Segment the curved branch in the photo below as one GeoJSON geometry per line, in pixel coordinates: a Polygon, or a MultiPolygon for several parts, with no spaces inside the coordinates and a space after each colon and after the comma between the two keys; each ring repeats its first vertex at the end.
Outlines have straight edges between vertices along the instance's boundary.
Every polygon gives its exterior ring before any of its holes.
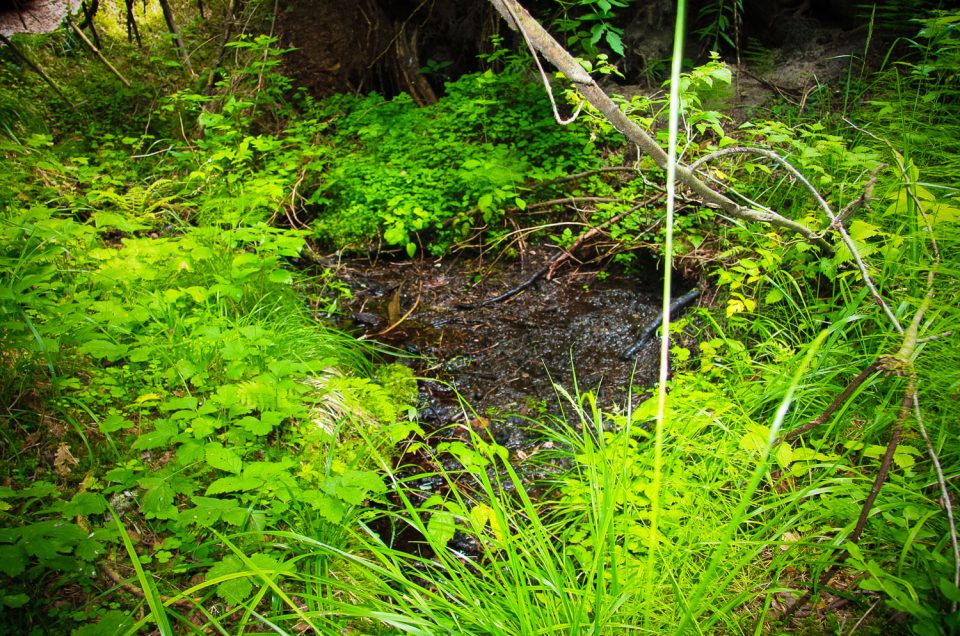
{"type": "MultiPolygon", "coordinates": [[[[659,167],[666,170],[668,165],[667,153],[638,124],[629,118],[580,65],[516,0],[489,0],[506,21],[510,27],[520,31],[533,46],[571,81],[575,84],[586,100],[599,110],[618,131],[652,158],[659,167]]],[[[745,220],[761,222],[785,228],[802,236],[808,241],[832,253],[834,247],[816,232],[802,224],[771,211],[763,212],[738,204],[700,180],[688,166],[676,165],[677,179],[696,194],[707,205],[720,208],[731,216],[745,220]]]]}

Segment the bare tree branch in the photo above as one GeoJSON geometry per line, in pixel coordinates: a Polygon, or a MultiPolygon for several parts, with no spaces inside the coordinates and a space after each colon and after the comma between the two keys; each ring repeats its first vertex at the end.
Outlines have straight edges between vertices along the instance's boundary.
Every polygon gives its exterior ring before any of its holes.
{"type": "MultiPolygon", "coordinates": [[[[494,7],[507,22],[510,27],[520,31],[533,47],[574,83],[587,101],[600,111],[617,130],[651,157],[658,166],[666,171],[668,164],[667,153],[639,125],[628,117],[569,53],[515,0],[489,0],[494,7]]],[[[761,211],[740,205],[705,183],[687,166],[676,165],[677,179],[696,194],[705,204],[722,209],[729,215],[743,220],[767,223],[784,228],[801,235],[808,241],[832,253],[834,247],[816,232],[802,224],[772,211],[761,211]]]]}

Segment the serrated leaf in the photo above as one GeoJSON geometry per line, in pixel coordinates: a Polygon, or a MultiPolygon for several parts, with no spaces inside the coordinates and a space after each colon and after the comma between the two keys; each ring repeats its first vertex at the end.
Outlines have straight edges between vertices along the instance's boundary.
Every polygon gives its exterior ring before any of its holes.
{"type": "Polygon", "coordinates": [[[223,517],[225,521],[230,515],[238,511],[242,514],[246,511],[233,500],[196,496],[191,499],[196,506],[181,513],[180,520],[190,524],[197,524],[205,526],[211,526],[223,517]]]}
{"type": "Polygon", "coordinates": [[[119,414],[111,414],[98,423],[98,428],[102,433],[106,434],[129,428],[134,424],[119,414]]]}
{"type": "Polygon", "coordinates": [[[91,340],[77,349],[82,353],[98,359],[105,359],[109,361],[115,361],[121,358],[127,353],[128,349],[127,345],[113,343],[105,340],[91,340]]]}
{"type": "Polygon", "coordinates": [[[740,449],[751,451],[761,451],[766,448],[769,432],[769,428],[759,425],[749,425],[746,433],[741,438],[739,443],[740,449]]]}
{"type": "MultiPolygon", "coordinates": [[[[227,602],[233,604],[242,603],[252,592],[253,586],[247,577],[240,577],[227,580],[217,584],[217,594],[227,602]]],[[[227,576],[240,573],[245,570],[241,561],[235,556],[229,556],[209,569],[204,579],[209,582],[227,576]]]]}
{"type": "Polygon", "coordinates": [[[98,493],[86,492],[80,492],[73,496],[70,501],[64,504],[61,512],[68,517],[84,516],[103,514],[107,508],[107,502],[105,498],[98,493]]]}
{"type": "Polygon", "coordinates": [[[446,511],[437,511],[432,513],[426,528],[428,538],[435,544],[441,546],[445,546],[454,537],[456,530],[455,521],[453,515],[446,511]]]}
{"type": "Polygon", "coordinates": [[[231,476],[218,479],[211,483],[205,491],[205,496],[234,492],[244,492],[254,490],[263,486],[265,482],[258,478],[235,476],[231,476]]]}
{"type": "Polygon", "coordinates": [[[608,29],[605,36],[606,41],[610,49],[622,57],[624,54],[624,49],[622,40],[619,34],[615,31],[611,29],[608,29]]]}
{"type": "Polygon", "coordinates": [[[8,576],[13,577],[17,576],[24,572],[27,561],[22,547],[18,545],[0,545],[0,571],[8,576]]]}
{"type": "Polygon", "coordinates": [[[159,519],[176,519],[178,510],[173,504],[175,493],[169,481],[163,478],[146,478],[140,480],[140,486],[147,488],[141,499],[141,508],[148,519],[154,518],[159,519]]]}
{"type": "Polygon", "coordinates": [[[783,468],[787,468],[793,460],[793,449],[788,443],[781,443],[777,449],[775,454],[777,463],[783,468]]]}
{"type": "Polygon", "coordinates": [[[777,303],[784,299],[784,295],[779,288],[774,287],[769,290],[765,296],[764,300],[764,304],[772,305],[777,303]]]}
{"type": "Polygon", "coordinates": [[[315,490],[304,490],[300,496],[300,500],[310,505],[312,509],[318,512],[328,521],[335,524],[339,524],[343,519],[346,513],[346,505],[340,500],[325,493],[315,490]]]}
{"type": "Polygon", "coordinates": [[[232,450],[224,447],[220,442],[213,442],[205,445],[205,460],[207,464],[214,468],[237,474],[241,473],[243,466],[242,459],[232,450]]]}
{"type": "Polygon", "coordinates": [[[147,450],[167,445],[175,436],[179,434],[179,429],[175,422],[167,420],[157,420],[155,423],[155,430],[142,435],[132,444],[132,448],[136,450],[147,450]]]}

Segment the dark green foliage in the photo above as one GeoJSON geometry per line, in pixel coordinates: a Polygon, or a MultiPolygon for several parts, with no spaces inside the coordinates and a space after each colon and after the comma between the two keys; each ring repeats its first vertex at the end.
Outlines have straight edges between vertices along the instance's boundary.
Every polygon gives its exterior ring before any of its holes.
{"type": "Polygon", "coordinates": [[[314,225],[317,236],[336,245],[365,246],[379,230],[387,244],[404,247],[411,256],[416,249],[414,234],[424,232],[433,237],[432,250],[439,253],[453,241],[464,238],[475,225],[497,227],[505,207],[516,207],[525,185],[597,166],[587,131],[582,126],[557,127],[541,84],[518,68],[501,74],[487,72],[463,77],[447,86],[447,95],[436,105],[418,109],[405,94],[388,102],[376,94],[364,97],[341,96],[318,105],[320,119],[331,121],[327,136],[330,169],[308,201],[319,208],[319,217],[314,225]]]}

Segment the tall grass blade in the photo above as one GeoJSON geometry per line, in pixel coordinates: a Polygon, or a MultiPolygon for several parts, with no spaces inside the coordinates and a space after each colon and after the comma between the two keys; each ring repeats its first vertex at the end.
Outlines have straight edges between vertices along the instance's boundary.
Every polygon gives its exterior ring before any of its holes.
{"type": "Polygon", "coordinates": [[[137,578],[151,612],[151,614],[132,627],[128,634],[133,634],[137,632],[140,626],[152,617],[161,636],[173,636],[174,632],[169,621],[164,603],[160,596],[153,579],[145,573],[136,550],[126,529],[113,507],[109,506],[109,511],[114,520],[126,550],[137,575],[137,578]]]}
{"type": "Polygon", "coordinates": [[[715,577],[719,566],[726,556],[735,534],[740,525],[748,516],[747,511],[753,500],[754,495],[767,471],[771,452],[796,391],[814,356],[820,349],[833,329],[826,329],[821,331],[817,337],[810,345],[801,363],[796,369],[777,410],[774,420],[770,426],[765,446],[752,473],[747,486],[744,491],[720,542],[714,552],[709,565],[700,583],[690,597],[689,610],[684,613],[683,620],[673,633],[684,634],[693,627],[692,621],[714,604],[705,601],[709,589],[719,591],[715,577]]]}
{"type": "Polygon", "coordinates": [[[681,105],[680,88],[685,24],[686,0],[679,0],[677,4],[677,17],[675,26],[669,102],[669,130],[667,180],[666,185],[667,201],[665,227],[666,231],[663,252],[664,272],[662,302],[662,329],[658,383],[658,398],[654,441],[655,441],[650,518],[650,542],[647,567],[645,574],[647,598],[654,598],[653,584],[659,538],[659,528],[660,498],[662,483],[665,421],[667,416],[667,383],[669,371],[670,339],[670,314],[672,275],[673,237],[673,220],[676,202],[676,175],[679,122],[681,105]]]}

